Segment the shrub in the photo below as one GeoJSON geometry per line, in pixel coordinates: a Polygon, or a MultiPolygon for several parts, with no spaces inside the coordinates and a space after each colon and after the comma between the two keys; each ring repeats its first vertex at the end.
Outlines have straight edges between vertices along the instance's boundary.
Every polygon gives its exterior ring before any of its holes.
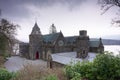
{"type": "Polygon", "coordinates": [[[90,77],[94,75],[90,74],[95,70],[93,68],[92,70],[92,65],[94,65],[90,62],[77,62],[77,63],[73,65],[74,64],[70,65],[67,65],[65,68],[67,77],[72,80],[77,80],[90,78],[90,77]]]}
{"type": "Polygon", "coordinates": [[[6,69],[1,68],[0,71],[0,80],[9,80],[13,77],[13,73],[8,72],[6,69]]]}
{"type": "Polygon", "coordinates": [[[48,77],[43,80],[58,80],[56,75],[48,75],[50,76],[46,76],[48,77]]]}
{"type": "Polygon", "coordinates": [[[51,80],[49,79],[53,80],[52,79],[54,80],[54,76],[55,78],[55,80],[62,80],[66,80],[66,77],[64,73],[62,68],[55,68],[51,69],[46,67],[47,66],[40,64],[39,65],[35,64],[37,65],[29,63],[25,65],[23,65],[23,68],[16,73],[18,73],[16,77],[13,79],[11,80],[45,80],[47,76],[47,80],[51,80]],[[51,74],[55,74],[56,75],[51,75],[51,74]],[[57,76],[57,79],[56,78],[57,76]]]}
{"type": "Polygon", "coordinates": [[[113,56],[111,53],[107,52],[105,53],[107,54],[98,55],[93,62],[93,68],[94,66],[97,70],[96,71],[96,79],[99,80],[109,80],[107,79],[112,80],[113,80],[117,77],[120,77],[120,58],[116,56],[113,56]]]}
{"type": "Polygon", "coordinates": [[[85,79],[92,80],[116,80],[116,78],[119,78],[120,80],[120,56],[114,56],[109,52],[105,52],[105,54],[101,54],[97,55],[93,62],[79,62],[75,64],[67,65],[65,68],[66,74],[69,79],[74,80],[81,80],[79,79],[84,80],[84,79],[87,80],[85,79]]]}

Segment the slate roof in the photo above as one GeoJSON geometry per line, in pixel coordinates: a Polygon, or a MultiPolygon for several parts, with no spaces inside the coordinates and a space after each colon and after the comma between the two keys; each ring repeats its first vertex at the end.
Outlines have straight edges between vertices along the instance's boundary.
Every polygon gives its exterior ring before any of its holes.
{"type": "MultiPolygon", "coordinates": [[[[49,34],[43,36],[43,40],[46,42],[54,43],[53,42],[55,41],[57,41],[55,40],[59,37],[60,33],[61,32],[57,33],[49,34]]],[[[90,47],[99,47],[100,43],[100,40],[95,38],[90,38],[90,39],[89,43],[90,47]]],[[[69,37],[65,37],[66,43],[73,43],[77,40],[75,39],[79,36],[71,36],[69,37]]]]}
{"type": "Polygon", "coordinates": [[[37,24],[36,22],[32,30],[31,34],[36,34],[36,31],[39,31],[37,32],[41,34],[40,29],[37,24]]]}
{"type": "MultiPolygon", "coordinates": [[[[77,54],[76,52],[64,52],[66,53],[61,53],[51,54],[52,58],[52,61],[59,62],[57,63],[66,64],[64,65],[69,64],[70,64],[71,60],[72,61],[75,63],[77,63],[79,61],[83,61],[83,59],[81,58],[76,58],[77,54]]],[[[89,52],[88,55],[84,60],[92,62],[96,56],[96,53],[93,53],[89,52]]]]}
{"type": "Polygon", "coordinates": [[[43,40],[46,42],[51,42],[51,43],[55,41],[58,37],[60,33],[55,33],[51,34],[48,34],[43,36],[43,40]]]}
{"type": "Polygon", "coordinates": [[[89,42],[90,47],[99,47],[100,43],[100,40],[98,39],[91,38],[89,42]]]}
{"type": "MultiPolygon", "coordinates": [[[[59,33],[48,34],[43,36],[43,40],[46,42],[51,42],[51,43],[55,41],[58,37],[60,35],[60,31],[59,33]]],[[[71,43],[75,42],[75,41],[77,37],[78,36],[71,36],[69,37],[65,37],[65,39],[67,43],[71,43]]]]}
{"type": "Polygon", "coordinates": [[[72,43],[76,41],[77,36],[71,36],[69,37],[65,37],[66,42],[68,43],[72,43]]]}

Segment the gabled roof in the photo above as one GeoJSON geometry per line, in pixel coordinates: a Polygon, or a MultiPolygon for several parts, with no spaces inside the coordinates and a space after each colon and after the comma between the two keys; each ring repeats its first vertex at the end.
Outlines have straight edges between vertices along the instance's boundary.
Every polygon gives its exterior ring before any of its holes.
{"type": "MultiPolygon", "coordinates": [[[[43,39],[45,42],[49,42],[52,43],[57,40],[57,39],[61,33],[60,31],[59,33],[55,33],[51,34],[43,35],[43,39]]],[[[91,47],[99,47],[99,46],[101,43],[100,39],[92,38],[90,38],[89,45],[91,47]]],[[[75,42],[75,41],[78,36],[72,36],[68,37],[65,37],[66,44],[67,43],[71,43],[75,42]]]]}
{"type": "Polygon", "coordinates": [[[43,35],[43,40],[46,42],[51,42],[51,43],[55,41],[58,37],[60,35],[60,31],[59,33],[55,33],[51,34],[43,35]]]}
{"type": "Polygon", "coordinates": [[[71,36],[69,37],[65,37],[66,42],[68,43],[72,43],[76,41],[77,36],[71,36]]]}
{"type": "Polygon", "coordinates": [[[99,39],[91,38],[89,42],[90,47],[99,47],[99,46],[101,43],[99,39]]]}

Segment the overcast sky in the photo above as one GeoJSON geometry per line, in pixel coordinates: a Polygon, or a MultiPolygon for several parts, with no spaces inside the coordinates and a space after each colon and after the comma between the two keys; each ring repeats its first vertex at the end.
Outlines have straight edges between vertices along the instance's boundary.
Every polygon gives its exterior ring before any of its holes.
{"type": "Polygon", "coordinates": [[[0,9],[2,9],[2,17],[7,19],[16,24],[18,24],[22,27],[16,32],[18,33],[17,38],[22,41],[26,41],[25,42],[29,41],[29,37],[28,37],[31,32],[33,26],[34,26],[36,20],[40,29],[42,34],[48,34],[49,32],[49,28],[53,22],[56,27],[58,32],[61,30],[65,37],[66,36],[70,36],[79,35],[79,30],[87,30],[89,36],[91,37],[95,37],[99,38],[100,37],[113,38],[113,36],[115,36],[120,35],[120,28],[111,26],[111,20],[115,17],[118,10],[117,6],[112,8],[104,14],[102,15],[100,14],[104,11],[102,9],[101,11],[101,6],[97,4],[97,0],[0,0],[0,9]]]}

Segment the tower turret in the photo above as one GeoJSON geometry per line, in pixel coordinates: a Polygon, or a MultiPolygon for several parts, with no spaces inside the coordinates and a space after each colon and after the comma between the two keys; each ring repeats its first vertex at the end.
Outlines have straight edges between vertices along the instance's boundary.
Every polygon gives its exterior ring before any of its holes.
{"type": "Polygon", "coordinates": [[[50,27],[49,34],[57,33],[57,32],[56,28],[54,24],[53,23],[50,27]]]}
{"type": "Polygon", "coordinates": [[[41,33],[40,29],[37,24],[36,22],[32,30],[31,35],[36,35],[34,34],[38,35],[41,35],[41,33]]]}
{"type": "Polygon", "coordinates": [[[36,22],[35,24],[30,35],[29,36],[29,55],[30,59],[38,59],[42,56],[40,56],[42,43],[42,35],[40,29],[37,24],[36,22]]]}

